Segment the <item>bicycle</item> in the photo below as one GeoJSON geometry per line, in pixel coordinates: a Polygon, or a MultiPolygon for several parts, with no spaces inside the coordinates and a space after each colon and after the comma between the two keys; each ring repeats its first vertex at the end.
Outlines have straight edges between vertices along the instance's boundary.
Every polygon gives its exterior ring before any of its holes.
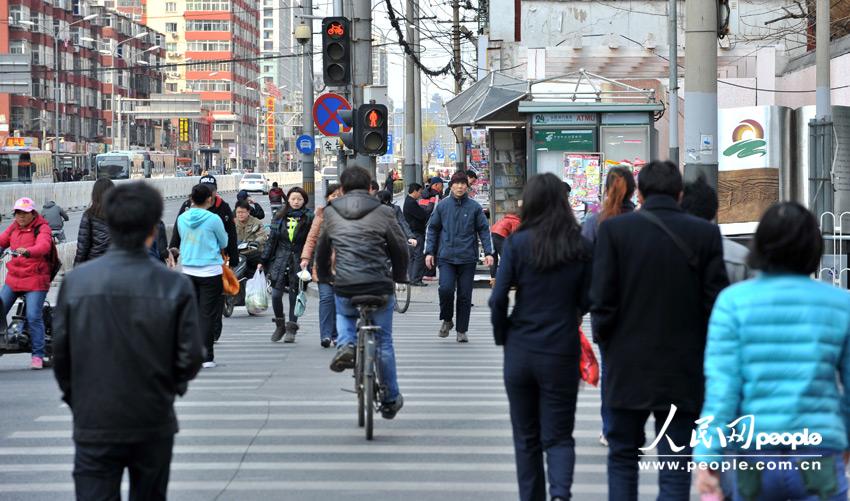
{"type": "Polygon", "coordinates": [[[366,295],[353,297],[350,303],[358,310],[359,316],[357,324],[357,342],[354,374],[355,382],[355,390],[358,400],[358,427],[364,427],[367,440],[373,440],[373,432],[374,414],[380,410],[386,389],[385,385],[381,384],[380,366],[377,362],[377,346],[374,333],[381,328],[373,324],[371,314],[387,305],[388,298],[384,296],[372,296],[366,295]]]}
{"type": "Polygon", "coordinates": [[[411,286],[407,283],[395,283],[395,298],[394,311],[404,314],[408,310],[411,298],[411,286]]]}

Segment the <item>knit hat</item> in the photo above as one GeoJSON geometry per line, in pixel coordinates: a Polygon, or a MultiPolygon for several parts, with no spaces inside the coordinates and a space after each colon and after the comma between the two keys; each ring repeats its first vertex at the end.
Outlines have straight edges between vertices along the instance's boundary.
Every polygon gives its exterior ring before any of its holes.
{"type": "Polygon", "coordinates": [[[436,177],[432,177],[429,181],[429,184],[433,185],[436,184],[441,184],[443,183],[443,179],[441,177],[437,176],[434,176],[436,177]]]}

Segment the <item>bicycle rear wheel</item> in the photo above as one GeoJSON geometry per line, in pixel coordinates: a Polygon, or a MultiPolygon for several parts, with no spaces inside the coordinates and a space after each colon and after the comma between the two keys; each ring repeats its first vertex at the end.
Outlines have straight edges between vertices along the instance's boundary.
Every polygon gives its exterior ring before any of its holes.
{"type": "MultiPolygon", "coordinates": [[[[365,399],[364,388],[363,343],[358,339],[356,356],[354,378],[355,376],[355,388],[358,400],[358,427],[364,427],[365,423],[365,399]]],[[[362,332],[358,334],[359,337],[363,335],[362,332]]]]}
{"type": "Polygon", "coordinates": [[[367,440],[373,440],[373,421],[375,409],[374,399],[375,395],[375,376],[374,371],[370,371],[371,373],[366,375],[363,388],[365,395],[365,431],[367,440]]]}
{"type": "Polygon", "coordinates": [[[409,284],[403,284],[395,283],[395,299],[394,310],[399,313],[405,313],[409,307],[411,296],[411,288],[409,284]]]}

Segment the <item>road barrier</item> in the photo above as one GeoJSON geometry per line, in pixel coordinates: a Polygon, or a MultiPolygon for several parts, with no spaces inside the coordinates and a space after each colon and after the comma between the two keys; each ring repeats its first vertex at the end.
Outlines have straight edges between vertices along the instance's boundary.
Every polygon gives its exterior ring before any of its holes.
{"type": "MultiPolygon", "coordinates": [[[[89,204],[94,181],[80,181],[76,182],[19,184],[0,185],[0,213],[10,211],[16,199],[27,196],[33,199],[38,207],[49,201],[53,201],[67,210],[76,210],[84,208],[89,204]]],[[[169,199],[187,197],[198,181],[199,177],[174,177],[172,178],[152,178],[143,180],[159,190],[165,199],[169,199]]],[[[302,172],[263,173],[271,182],[277,182],[283,186],[301,184],[302,180],[302,172]]],[[[216,177],[218,190],[222,192],[232,192],[237,191],[241,175],[221,175],[216,177]]],[[[129,182],[129,180],[115,181],[121,183],[129,182]]]]}

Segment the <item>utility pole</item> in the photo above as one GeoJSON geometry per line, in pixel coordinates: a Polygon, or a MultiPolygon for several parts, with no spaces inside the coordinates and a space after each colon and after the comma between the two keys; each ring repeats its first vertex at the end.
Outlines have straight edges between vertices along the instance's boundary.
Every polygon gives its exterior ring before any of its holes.
{"type": "Polygon", "coordinates": [[[678,166],[680,161],[679,154],[679,138],[678,67],[677,6],[678,0],[669,0],[668,15],[669,71],[668,97],[669,111],[668,119],[669,125],[669,160],[673,162],[678,166]]]}
{"type": "MultiPolygon", "coordinates": [[[[371,0],[354,0],[352,16],[353,36],[353,64],[352,87],[353,106],[356,107],[364,104],[364,88],[372,84],[372,46],[371,39],[372,35],[371,22],[371,0]]],[[[376,158],[366,155],[357,154],[355,160],[356,165],[366,168],[374,180],[376,177],[376,158]]]]}
{"type": "MultiPolygon", "coordinates": [[[[404,154],[403,177],[406,184],[418,182],[416,167],[416,124],[415,103],[415,73],[417,69],[412,55],[405,58],[405,69],[404,138],[404,154]]],[[[415,0],[407,0],[405,9],[406,25],[406,39],[409,45],[414,40],[413,19],[415,15],[415,0]]]]}
{"type": "MultiPolygon", "coordinates": [[[[422,120],[421,71],[414,71],[414,87],[415,143],[414,153],[415,157],[415,163],[417,174],[417,182],[424,186],[426,180],[423,172],[424,168],[423,163],[423,141],[422,120]]],[[[413,28],[414,26],[413,49],[418,58],[421,58],[422,54],[420,43],[419,18],[419,12],[418,2],[415,2],[412,16],[413,28]]]]}
{"type": "Polygon", "coordinates": [[[718,156],[716,147],[717,135],[717,112],[718,108],[717,93],[717,2],[702,0],[686,0],[686,65],[688,69],[685,76],[685,160],[684,176],[686,180],[692,180],[702,175],[711,186],[716,188],[718,175],[718,156]]]}
{"type": "Polygon", "coordinates": [[[831,120],[830,71],[830,8],[830,0],[817,0],[816,21],[816,117],[821,120],[831,120]]]}
{"type": "MultiPolygon", "coordinates": [[[[462,90],[463,75],[461,57],[460,33],[459,0],[452,0],[452,32],[453,54],[454,92],[456,97],[460,94],[462,90]]],[[[455,167],[457,172],[466,172],[465,162],[465,150],[464,129],[462,125],[454,129],[454,133],[456,141],[456,156],[455,167]]]]}
{"type": "MultiPolygon", "coordinates": [[[[303,103],[302,126],[302,134],[311,138],[315,138],[312,114],[312,109],[314,97],[313,80],[313,67],[312,0],[302,0],[303,13],[304,17],[301,25],[296,28],[295,36],[297,41],[302,44],[303,70],[302,91],[303,103]]],[[[312,209],[315,205],[315,178],[314,157],[315,151],[308,154],[301,153],[302,179],[304,190],[309,194],[308,207],[312,209]]]]}
{"type": "Polygon", "coordinates": [[[55,75],[54,96],[54,146],[53,150],[54,154],[54,168],[59,171],[60,135],[60,83],[61,59],[59,51],[59,27],[54,30],[53,36],[54,44],[55,75]]]}

